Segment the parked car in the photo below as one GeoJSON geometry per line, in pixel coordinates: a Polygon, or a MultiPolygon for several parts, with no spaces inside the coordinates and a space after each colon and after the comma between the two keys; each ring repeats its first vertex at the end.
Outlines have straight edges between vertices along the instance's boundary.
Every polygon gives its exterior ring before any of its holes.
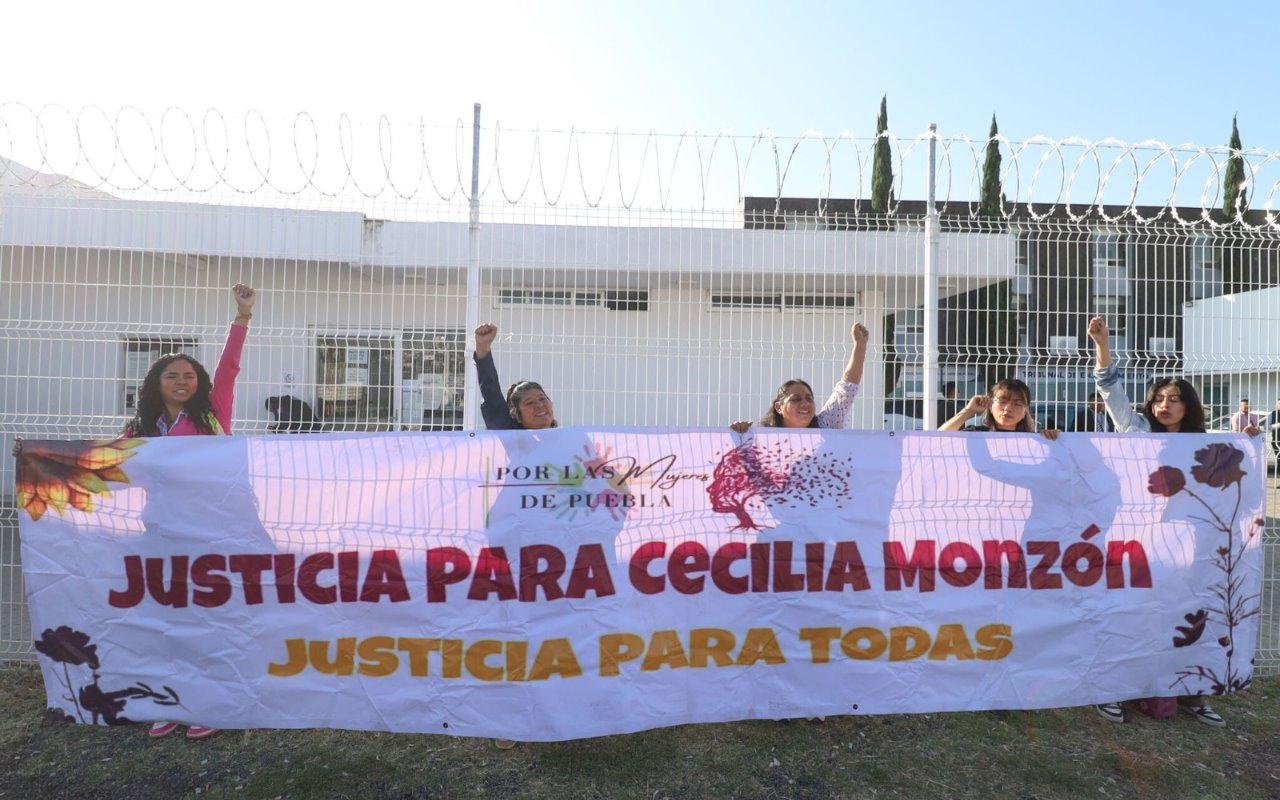
{"type": "Polygon", "coordinates": [[[1069,431],[1074,430],[1076,413],[1085,406],[1066,402],[1033,402],[1029,412],[1035,421],[1037,430],[1052,427],[1062,431],[1069,431]]]}
{"type": "MultiPolygon", "coordinates": [[[[1265,442],[1265,454],[1269,469],[1276,470],[1280,469],[1275,452],[1270,443],[1271,431],[1265,426],[1266,415],[1261,413],[1263,430],[1261,437],[1265,442]]],[[[1230,432],[1231,414],[1216,417],[1206,423],[1206,429],[1211,432],[1230,432]]]]}
{"type": "Polygon", "coordinates": [[[883,430],[904,430],[917,431],[924,430],[922,398],[888,398],[885,402],[885,410],[883,422],[883,430]]]}

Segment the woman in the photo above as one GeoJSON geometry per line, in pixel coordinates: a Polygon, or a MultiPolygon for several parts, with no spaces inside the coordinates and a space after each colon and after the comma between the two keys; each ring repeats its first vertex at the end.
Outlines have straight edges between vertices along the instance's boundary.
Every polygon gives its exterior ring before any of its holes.
{"type": "MultiPolygon", "coordinates": [[[[540,385],[531,381],[522,381],[511,385],[504,396],[500,390],[501,385],[491,353],[491,348],[498,331],[496,325],[486,322],[474,330],[476,345],[473,357],[476,367],[482,401],[481,411],[487,430],[540,430],[556,427],[553,405],[540,385]]],[[[493,741],[497,748],[506,750],[515,747],[515,741],[496,737],[493,741]]]]}
{"type": "MultiPolygon", "coordinates": [[[[780,386],[768,410],[759,423],[763,427],[840,429],[847,427],[853,400],[858,394],[863,374],[869,333],[868,329],[860,323],[856,323],[849,329],[854,345],[845,369],[821,410],[817,410],[812,387],[805,381],[798,379],[788,380],[780,386]]],[[[730,427],[738,433],[745,433],[752,424],[748,421],[734,422],[730,427]]]]}
{"type": "MultiPolygon", "coordinates": [[[[1094,341],[1096,354],[1095,377],[1097,392],[1102,397],[1116,432],[1205,433],[1206,429],[1204,408],[1194,387],[1182,378],[1163,378],[1151,387],[1139,412],[1135,412],[1120,382],[1118,372],[1110,352],[1108,330],[1103,317],[1095,316],[1089,322],[1088,335],[1094,341]]],[[[1201,723],[1215,727],[1223,727],[1227,723],[1206,703],[1204,696],[1179,697],[1179,706],[1184,712],[1192,715],[1201,723]]],[[[1110,722],[1124,723],[1125,715],[1121,702],[1097,704],[1097,712],[1110,722]]],[[[1244,430],[1251,436],[1261,432],[1256,426],[1244,430]]]]}
{"type": "Polygon", "coordinates": [[[509,430],[516,429],[539,430],[556,427],[553,405],[540,385],[531,381],[523,381],[510,385],[504,397],[500,389],[500,383],[491,353],[491,348],[499,330],[492,323],[485,323],[475,329],[476,346],[473,357],[476,367],[482,401],[481,411],[487,430],[509,430]]]}
{"type": "MultiPolygon", "coordinates": [[[[982,421],[970,430],[1010,432],[1035,432],[1034,422],[1029,413],[1031,391],[1025,382],[1017,379],[1005,379],[994,385],[988,395],[974,395],[963,408],[939,427],[939,431],[961,431],[968,421],[979,415],[983,415],[982,421]]],[[[1048,439],[1056,438],[1057,430],[1047,429],[1042,432],[1048,439]]]]}
{"type": "MultiPolygon", "coordinates": [[[[198,435],[230,435],[235,382],[240,369],[239,359],[256,299],[255,290],[243,284],[237,284],[231,289],[238,309],[212,380],[203,366],[192,357],[179,353],[163,355],[150,367],[139,391],[136,414],[121,433],[121,438],[198,435]]],[[[150,728],[149,737],[156,738],[167,736],[177,729],[177,723],[158,719],[150,728]]],[[[187,731],[188,739],[205,739],[217,733],[219,729],[193,724],[187,731]]]]}

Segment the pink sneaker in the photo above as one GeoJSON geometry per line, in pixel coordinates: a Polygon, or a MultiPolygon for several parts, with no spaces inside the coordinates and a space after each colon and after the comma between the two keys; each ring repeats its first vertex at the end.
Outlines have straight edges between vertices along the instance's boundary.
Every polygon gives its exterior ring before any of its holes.
{"type": "Polygon", "coordinates": [[[174,732],[179,727],[177,723],[161,720],[153,722],[148,732],[149,738],[162,738],[174,732]]]}
{"type": "Polygon", "coordinates": [[[220,729],[197,725],[193,725],[189,727],[186,735],[188,739],[204,739],[212,736],[218,733],[220,729]]]}

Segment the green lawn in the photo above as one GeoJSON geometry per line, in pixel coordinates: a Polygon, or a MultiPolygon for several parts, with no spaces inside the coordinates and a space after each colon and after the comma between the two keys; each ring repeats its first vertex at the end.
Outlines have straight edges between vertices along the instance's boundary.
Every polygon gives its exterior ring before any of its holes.
{"type": "Polygon", "coordinates": [[[834,798],[1168,798],[1280,798],[1280,678],[1262,679],[1248,692],[1214,702],[1230,727],[1214,731],[1185,716],[1167,721],[1140,717],[1123,726],[1105,722],[1089,709],[829,718],[825,723],[764,721],[676,727],[637,734],[551,744],[523,744],[504,752],[490,742],[431,735],[262,730],[227,732],[201,743],[175,736],[151,742],[142,727],[108,729],[43,721],[44,696],[38,671],[28,668],[0,669],[0,798],[184,798],[188,797],[463,798],[834,798]]]}

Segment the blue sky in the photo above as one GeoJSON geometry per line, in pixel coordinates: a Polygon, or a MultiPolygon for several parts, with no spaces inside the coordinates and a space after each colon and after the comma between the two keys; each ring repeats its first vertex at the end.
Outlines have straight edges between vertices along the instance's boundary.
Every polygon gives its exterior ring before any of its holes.
{"type": "Polygon", "coordinates": [[[42,103],[243,108],[275,112],[380,111],[445,120],[467,115],[472,100],[484,103],[486,118],[511,127],[592,127],[638,131],[721,130],[750,134],[766,127],[787,136],[813,129],[871,134],[879,97],[889,95],[891,128],[907,135],[936,121],[944,134],[984,135],[992,110],[999,114],[1002,132],[1016,140],[1035,135],[1224,144],[1233,112],[1240,114],[1245,144],[1280,151],[1273,36],[1280,27],[1280,4],[1263,2],[899,3],[652,0],[643,2],[273,4],[233,2],[204,5],[141,2],[123,8],[100,3],[25,3],[5,11],[7,33],[0,57],[8,99],[42,103]]]}
{"type": "Polygon", "coordinates": [[[888,94],[891,129],[899,136],[914,137],[935,121],[941,134],[985,137],[992,112],[998,113],[1001,133],[1017,142],[1036,135],[1224,145],[1237,112],[1245,146],[1280,151],[1280,114],[1276,102],[1273,35],[1280,27],[1280,2],[1111,2],[1033,3],[758,2],[751,0],[514,3],[454,2],[316,4],[245,2],[194,5],[146,1],[124,7],[98,3],[25,3],[5,11],[7,33],[0,55],[7,100],[116,108],[129,103],[153,111],[174,104],[197,114],[211,106],[233,115],[251,108],[282,118],[304,109],[321,118],[343,111],[371,121],[384,111],[394,120],[448,124],[482,102],[486,125],[521,128],[679,132],[688,129],[751,135],[767,128],[784,137],[811,130],[871,137],[880,97],[888,94]]]}

